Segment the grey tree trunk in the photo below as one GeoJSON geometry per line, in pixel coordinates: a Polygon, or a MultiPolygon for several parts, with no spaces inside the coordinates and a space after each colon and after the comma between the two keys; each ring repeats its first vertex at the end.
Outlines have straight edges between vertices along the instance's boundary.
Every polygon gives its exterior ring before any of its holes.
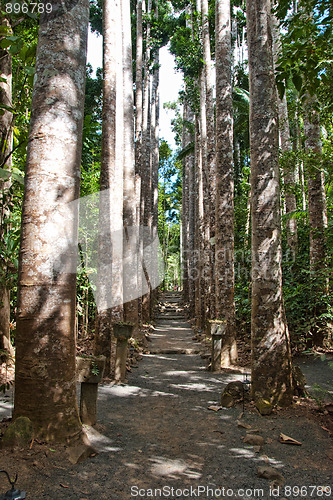
{"type": "Polygon", "coordinates": [[[85,81],[85,71],[89,9],[89,0],[78,0],[72,7],[65,9],[57,0],[51,1],[52,13],[41,15],[37,52],[35,79],[32,103],[23,206],[18,288],[15,396],[14,418],[21,416],[29,417],[33,423],[35,436],[50,441],[65,441],[81,432],[76,397],[75,354],[75,309],[76,277],[73,267],[76,255],[78,213],[70,203],[79,197],[85,81]]]}
{"type": "MultiPolygon", "coordinates": [[[[182,234],[182,245],[181,260],[183,291],[183,299],[187,304],[189,300],[189,247],[188,243],[189,237],[189,173],[187,157],[183,159],[182,172],[182,234]]],[[[182,147],[184,150],[187,145],[188,136],[186,126],[183,124],[182,137],[182,147]]],[[[183,108],[183,121],[186,122],[188,114],[188,104],[184,101],[183,108]]]]}
{"type": "MultiPolygon", "coordinates": [[[[143,115],[143,26],[142,22],[143,10],[142,0],[137,0],[137,15],[136,38],[136,52],[135,97],[135,162],[136,184],[137,213],[136,222],[137,227],[140,227],[141,221],[141,187],[142,183],[141,179],[142,173],[142,150],[143,144],[142,137],[143,115]]],[[[142,290],[142,276],[141,271],[143,252],[143,243],[140,237],[138,244],[138,283],[137,281],[138,290],[142,290]]],[[[138,300],[138,313],[139,323],[142,319],[142,300],[140,296],[138,300]]]]}
{"type": "MultiPolygon", "coordinates": [[[[280,143],[281,150],[283,157],[283,168],[284,184],[285,204],[286,214],[292,214],[297,210],[296,191],[296,162],[294,157],[291,153],[293,151],[290,133],[288,111],[286,95],[284,92],[283,99],[277,98],[278,104],[279,127],[280,143]]],[[[287,244],[293,255],[294,260],[297,252],[297,221],[295,216],[289,216],[286,222],[287,244]]],[[[275,66],[281,53],[280,29],[276,16],[272,15],[273,56],[275,66]]]]}
{"type": "Polygon", "coordinates": [[[136,224],[136,220],[137,202],[135,184],[136,183],[135,172],[134,131],[134,110],[133,87],[132,52],[131,27],[131,13],[130,0],[121,0],[121,6],[122,10],[123,52],[124,84],[123,84],[124,128],[123,156],[124,188],[123,209],[124,227],[124,247],[123,251],[125,268],[123,277],[124,295],[124,320],[138,324],[138,302],[137,298],[129,300],[128,294],[132,294],[133,290],[138,291],[138,264],[137,260],[139,239],[136,224]]]}
{"type": "Polygon", "coordinates": [[[318,110],[318,102],[316,96],[312,96],[308,95],[305,106],[304,126],[305,142],[305,149],[308,154],[306,165],[308,177],[307,181],[308,185],[308,204],[310,231],[310,267],[312,271],[319,271],[326,267],[325,259],[326,255],[325,242],[325,229],[327,225],[326,198],[324,180],[324,173],[321,167],[322,159],[322,148],[320,122],[320,118],[318,110]]]}
{"type": "MultiPolygon", "coordinates": [[[[151,119],[151,196],[152,224],[151,238],[153,240],[158,237],[158,180],[159,158],[159,80],[159,49],[156,49],[156,52],[154,56],[154,66],[152,88],[151,119]]],[[[156,252],[151,257],[150,265],[153,276],[157,276],[158,272],[158,256],[156,252]]],[[[150,308],[152,313],[152,311],[157,292],[156,289],[152,291],[150,308]]],[[[155,16],[158,17],[158,11],[156,6],[155,16]]]]}
{"type": "Polygon", "coordinates": [[[195,134],[195,218],[196,222],[195,229],[195,246],[193,263],[194,269],[193,277],[195,285],[195,314],[197,327],[201,329],[204,324],[204,297],[201,286],[201,278],[203,267],[202,261],[203,245],[203,237],[202,233],[203,227],[203,184],[202,161],[201,135],[200,132],[200,117],[196,115],[195,134]]]}
{"type": "Polygon", "coordinates": [[[199,251],[200,267],[200,294],[202,295],[201,304],[201,323],[200,327],[204,329],[207,321],[210,317],[210,303],[212,298],[210,294],[211,288],[211,267],[210,254],[211,250],[210,239],[210,196],[209,171],[207,157],[207,126],[206,103],[206,90],[204,72],[202,71],[200,77],[200,140],[199,144],[201,159],[201,174],[199,178],[200,183],[199,188],[202,192],[202,200],[198,199],[202,209],[202,219],[200,216],[200,221],[201,225],[200,230],[200,240],[201,246],[199,251]]]}
{"type": "Polygon", "coordinates": [[[123,226],[123,139],[119,132],[123,127],[123,119],[122,72],[118,72],[122,65],[122,37],[120,3],[116,0],[105,0],[103,8],[103,69],[104,73],[103,86],[103,114],[101,166],[100,189],[101,188],[99,214],[99,245],[98,270],[99,276],[98,303],[104,303],[106,307],[98,312],[95,351],[97,355],[104,355],[106,359],[104,375],[109,376],[113,374],[116,341],[113,336],[112,323],[123,320],[123,272],[122,265],[123,243],[121,235],[123,226]],[[109,307],[111,295],[112,300],[118,302],[119,306],[109,307]]]}
{"type": "MultiPolygon", "coordinates": [[[[8,179],[0,179],[0,194],[1,200],[0,215],[0,238],[3,239],[6,231],[6,219],[8,215],[9,190],[11,185],[10,173],[12,161],[11,155],[12,145],[12,136],[13,114],[8,110],[2,108],[0,116],[0,167],[4,169],[8,170],[8,179]]],[[[0,351],[4,351],[5,355],[14,356],[14,351],[10,339],[10,290],[5,277],[8,269],[6,264],[2,262],[0,264],[0,351]]],[[[12,61],[11,56],[6,49],[0,49],[0,104],[6,106],[12,107],[12,61]]],[[[0,27],[10,33],[11,29],[9,22],[6,18],[1,18],[0,27]]],[[[0,36],[0,42],[4,37],[0,36]]]]}
{"type": "Polygon", "coordinates": [[[216,56],[216,205],[215,228],[215,278],[216,300],[216,318],[226,320],[226,337],[223,342],[221,361],[222,367],[227,367],[235,363],[237,359],[235,300],[234,253],[234,179],[233,156],[233,117],[232,94],[232,65],[231,34],[230,1],[216,0],[216,44],[215,48],[216,56]]]}
{"type": "MultiPolygon", "coordinates": [[[[188,287],[189,309],[190,318],[194,315],[195,305],[195,275],[196,271],[194,263],[195,241],[195,228],[196,224],[195,213],[195,204],[196,200],[195,195],[195,157],[193,153],[186,158],[188,174],[188,287]]],[[[188,122],[192,124],[193,128],[195,119],[193,111],[188,108],[187,118],[188,122]]],[[[193,143],[195,139],[193,132],[188,132],[188,142],[193,143]]]]}
{"type": "MultiPolygon", "coordinates": [[[[150,57],[151,59],[151,33],[150,21],[147,21],[146,34],[146,45],[144,71],[143,106],[143,125],[142,129],[143,139],[143,152],[141,182],[141,225],[147,235],[151,233],[152,223],[152,209],[151,205],[152,195],[150,150],[151,146],[150,140],[151,100],[150,57]]],[[[146,291],[146,283],[143,283],[142,310],[142,320],[149,323],[151,314],[151,290],[146,291]]],[[[146,9],[146,14],[151,14],[151,0],[147,0],[146,9]]],[[[147,245],[147,241],[142,242],[143,248],[147,245]]]]}
{"type": "MultiPolygon", "coordinates": [[[[320,121],[317,98],[308,94],[305,103],[304,129],[305,141],[305,149],[307,156],[305,163],[307,175],[308,197],[308,207],[310,231],[310,269],[315,275],[317,279],[317,287],[318,293],[321,297],[328,293],[328,278],[326,269],[327,265],[326,260],[326,241],[325,230],[327,227],[327,216],[324,172],[322,168],[322,147],[320,121]]],[[[322,327],[317,329],[312,337],[312,345],[319,346],[323,346],[324,340],[327,335],[327,329],[326,325],[319,325],[322,327]]],[[[326,311],[326,305],[319,306],[315,303],[316,315],[320,315],[326,311]]]]}
{"type": "Polygon", "coordinates": [[[208,13],[208,0],[201,0],[202,12],[202,27],[203,51],[205,91],[206,107],[206,158],[205,156],[206,165],[205,169],[207,173],[207,199],[209,203],[207,207],[205,219],[208,227],[208,232],[207,255],[205,256],[207,263],[207,294],[210,298],[207,309],[208,317],[215,318],[215,282],[214,278],[215,256],[214,248],[215,222],[216,188],[215,145],[215,129],[214,106],[213,96],[214,86],[212,68],[208,13]]]}
{"type": "Polygon", "coordinates": [[[250,101],[251,190],[252,198],[252,322],[251,326],[252,342],[252,395],[257,404],[262,398],[273,404],[289,404],[292,399],[291,358],[289,337],[283,305],[281,259],[282,261],[281,240],[279,169],[278,127],[276,95],[273,66],[271,24],[271,0],[247,0],[247,20],[249,51],[250,101]]]}

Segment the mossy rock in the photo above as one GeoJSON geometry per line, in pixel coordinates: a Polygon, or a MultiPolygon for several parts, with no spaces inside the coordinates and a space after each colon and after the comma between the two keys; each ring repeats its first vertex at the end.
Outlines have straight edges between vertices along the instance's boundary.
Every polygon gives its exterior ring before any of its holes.
{"type": "Polygon", "coordinates": [[[242,401],[244,396],[243,385],[241,381],[234,381],[236,382],[231,382],[227,384],[227,385],[223,391],[221,397],[221,406],[229,408],[242,401]]]}
{"type": "Polygon", "coordinates": [[[227,392],[223,392],[221,396],[221,406],[224,407],[228,408],[232,407],[235,403],[233,398],[231,394],[227,392]]]}
{"type": "Polygon", "coordinates": [[[261,415],[269,415],[272,413],[273,407],[271,403],[267,400],[263,398],[260,398],[255,401],[255,405],[261,415]]]}
{"type": "Polygon", "coordinates": [[[2,438],[2,447],[9,447],[13,448],[18,447],[23,448],[29,446],[33,438],[33,427],[32,423],[30,419],[22,416],[13,421],[6,430],[2,438]]]}

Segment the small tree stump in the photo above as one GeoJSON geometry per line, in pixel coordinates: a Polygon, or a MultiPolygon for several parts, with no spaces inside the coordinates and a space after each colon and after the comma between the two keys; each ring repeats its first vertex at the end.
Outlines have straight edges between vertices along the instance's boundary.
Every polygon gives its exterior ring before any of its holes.
{"type": "Polygon", "coordinates": [[[80,404],[80,418],[83,424],[94,426],[97,421],[97,405],[98,383],[102,380],[105,366],[105,356],[90,356],[88,357],[77,357],[76,361],[77,381],[81,383],[80,404]]]}
{"type": "Polygon", "coordinates": [[[117,340],[116,354],[115,367],[115,381],[119,383],[124,382],[126,377],[126,368],[127,356],[128,340],[132,335],[135,324],[128,322],[120,322],[113,325],[114,336],[117,340]]]}

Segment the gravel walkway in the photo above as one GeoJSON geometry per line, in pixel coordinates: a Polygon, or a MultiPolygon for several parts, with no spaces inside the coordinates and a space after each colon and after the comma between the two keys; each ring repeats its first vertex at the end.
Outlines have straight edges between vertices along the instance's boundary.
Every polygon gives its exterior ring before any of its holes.
{"type": "MultiPolygon", "coordinates": [[[[243,441],[247,430],[237,424],[242,407],[212,411],[207,407],[218,404],[223,385],[233,380],[242,380],[242,376],[233,374],[214,374],[206,371],[206,363],[199,355],[188,324],[181,317],[181,310],[172,313],[172,307],[179,308],[176,301],[162,315],[152,336],[151,351],[131,372],[127,385],[102,385],[99,389],[98,424],[88,432],[99,453],[93,458],[74,467],[63,458],[63,450],[50,448],[43,456],[37,446],[24,454],[20,464],[18,487],[27,490],[27,499],[47,498],[53,500],[121,499],[196,498],[207,499],[224,498],[247,499],[296,498],[333,498],[327,486],[333,487],[332,436],[301,409],[290,410],[263,418],[248,406],[241,421],[255,430],[266,440],[260,452],[243,441]],[[257,468],[263,465],[273,466],[284,476],[284,482],[279,489],[270,490],[270,480],[258,477],[257,468]],[[301,447],[281,444],[278,439],[281,431],[302,443],[301,447]]],[[[332,384],[329,380],[330,370],[326,361],[318,362],[327,388],[332,391],[332,384]]],[[[10,463],[10,451],[0,457],[0,469],[10,463]]],[[[5,481],[0,478],[1,492],[6,491],[5,481]]],[[[302,360],[301,365],[305,372],[307,365],[302,360]]],[[[0,400],[0,413],[4,405],[0,400]]]]}

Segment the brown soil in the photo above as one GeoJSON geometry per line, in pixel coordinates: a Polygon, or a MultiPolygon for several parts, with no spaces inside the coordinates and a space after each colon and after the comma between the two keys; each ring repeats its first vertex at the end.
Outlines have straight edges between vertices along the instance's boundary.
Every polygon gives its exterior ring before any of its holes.
{"type": "MultiPolygon", "coordinates": [[[[1,450],[0,469],[7,469],[12,476],[18,473],[17,487],[27,491],[27,498],[45,498],[57,500],[160,498],[159,489],[169,498],[188,498],[187,492],[192,488],[192,497],[213,498],[269,498],[270,480],[257,476],[258,465],[271,465],[285,477],[278,497],[289,497],[287,486],[304,487],[302,498],[328,498],[327,489],[322,496],[320,487],[333,486],[333,417],[333,408],[329,399],[332,388],[332,372],[327,360],[307,358],[297,361],[307,375],[308,389],[312,390],[317,380],[322,390],[317,399],[295,399],[293,406],[287,409],[276,409],[271,416],[261,417],[251,403],[246,402],[244,414],[242,404],[233,408],[214,411],[207,408],[219,405],[219,398],[224,386],[232,380],[243,380],[243,375],[231,372],[212,373],[207,370],[208,358],[199,354],[207,354],[207,343],[203,338],[199,343],[183,318],[178,295],[166,297],[156,325],[144,350],[136,355],[144,358],[138,364],[132,350],[133,361],[126,385],[102,384],[99,389],[98,423],[94,429],[87,429],[91,439],[98,452],[95,457],[75,466],[70,463],[64,446],[44,444],[34,440],[29,449],[1,450]],[[244,442],[247,430],[264,437],[265,443],[260,450],[244,442]],[[302,446],[283,444],[278,440],[281,432],[301,442],[302,446]],[[229,494],[218,495],[222,488],[229,489],[229,494]],[[199,486],[207,489],[196,495],[199,486]],[[249,495],[256,489],[261,493],[249,495]],[[246,488],[248,495],[241,494],[246,488]]],[[[11,400],[11,394],[8,398],[0,397],[0,418],[11,400]]],[[[0,477],[0,494],[5,492],[9,486],[3,473],[0,477]]],[[[5,421],[0,426],[1,432],[9,423],[5,421]]]]}

